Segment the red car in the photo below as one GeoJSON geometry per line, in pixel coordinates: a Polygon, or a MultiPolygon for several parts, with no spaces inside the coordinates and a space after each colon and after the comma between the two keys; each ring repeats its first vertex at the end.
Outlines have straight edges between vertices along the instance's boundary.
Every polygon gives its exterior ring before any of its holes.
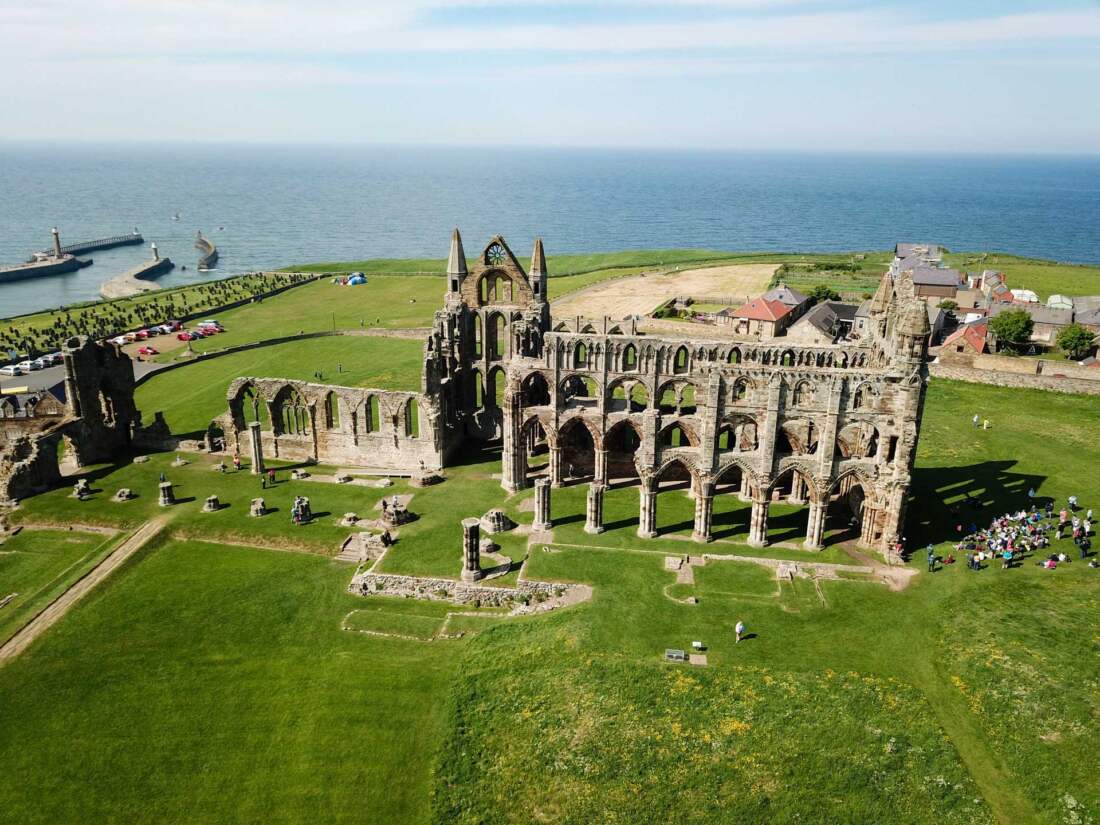
{"type": "Polygon", "coordinates": [[[188,341],[192,340],[192,333],[185,331],[181,331],[176,336],[178,340],[183,341],[188,341]]]}
{"type": "Polygon", "coordinates": [[[158,350],[151,346],[143,346],[138,349],[138,353],[142,355],[150,356],[159,354],[158,350]]]}

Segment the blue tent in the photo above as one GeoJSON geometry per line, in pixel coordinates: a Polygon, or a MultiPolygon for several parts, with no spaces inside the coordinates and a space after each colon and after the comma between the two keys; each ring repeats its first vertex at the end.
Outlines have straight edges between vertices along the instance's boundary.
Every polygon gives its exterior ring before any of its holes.
{"type": "Polygon", "coordinates": [[[347,281],[348,285],[360,285],[368,283],[366,279],[362,274],[356,273],[347,281]]]}

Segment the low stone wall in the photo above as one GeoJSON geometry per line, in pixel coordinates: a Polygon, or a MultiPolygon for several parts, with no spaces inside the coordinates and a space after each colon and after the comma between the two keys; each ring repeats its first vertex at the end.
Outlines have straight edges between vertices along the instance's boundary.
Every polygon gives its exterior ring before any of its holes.
{"type": "Polygon", "coordinates": [[[979,369],[961,364],[934,363],[929,365],[929,373],[932,377],[941,378],[1006,387],[1036,389],[1072,394],[1100,395],[1100,381],[1050,375],[1024,374],[994,371],[990,369],[979,369]]]}
{"type": "Polygon", "coordinates": [[[437,601],[446,601],[458,604],[472,604],[478,601],[482,606],[511,607],[524,600],[535,601],[561,596],[574,586],[547,582],[520,580],[515,588],[494,587],[441,578],[429,578],[392,574],[364,572],[354,576],[349,586],[350,594],[365,596],[395,596],[437,601]]]}

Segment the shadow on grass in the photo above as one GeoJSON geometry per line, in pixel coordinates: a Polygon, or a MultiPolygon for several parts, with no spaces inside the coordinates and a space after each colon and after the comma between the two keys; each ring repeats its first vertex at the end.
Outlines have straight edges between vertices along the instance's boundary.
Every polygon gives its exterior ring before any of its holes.
{"type": "Polygon", "coordinates": [[[1038,489],[1047,477],[1042,475],[1010,472],[1017,462],[1005,460],[954,467],[918,468],[914,470],[907,528],[909,548],[952,540],[959,534],[955,526],[961,523],[965,534],[973,523],[980,528],[986,527],[992,519],[1005,513],[1047,503],[1049,497],[1028,498],[1027,491],[1038,489]]]}

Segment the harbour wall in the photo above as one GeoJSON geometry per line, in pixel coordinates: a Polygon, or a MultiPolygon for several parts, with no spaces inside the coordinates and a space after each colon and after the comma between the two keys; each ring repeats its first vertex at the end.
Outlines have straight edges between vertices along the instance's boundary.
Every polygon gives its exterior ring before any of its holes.
{"type": "Polygon", "coordinates": [[[103,283],[100,290],[102,296],[107,299],[126,297],[158,288],[150,281],[174,268],[172,261],[167,258],[158,258],[143,264],[103,283]]]}

